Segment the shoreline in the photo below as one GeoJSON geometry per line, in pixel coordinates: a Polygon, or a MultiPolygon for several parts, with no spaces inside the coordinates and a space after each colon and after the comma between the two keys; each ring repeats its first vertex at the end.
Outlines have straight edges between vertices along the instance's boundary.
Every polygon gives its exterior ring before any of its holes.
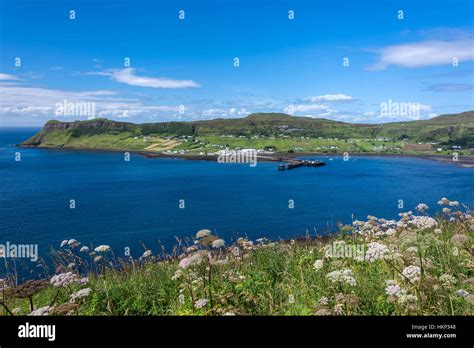
{"type": "MultiPolygon", "coordinates": [[[[218,155],[176,154],[170,154],[139,150],[129,149],[88,148],[64,147],[52,147],[14,144],[12,145],[18,148],[30,148],[50,150],[62,150],[88,152],[128,152],[140,155],[146,158],[169,158],[191,160],[216,161],[218,155]]],[[[361,157],[366,156],[399,157],[409,157],[425,159],[443,163],[455,165],[467,168],[474,168],[474,156],[459,156],[458,161],[453,161],[451,155],[427,154],[414,154],[392,153],[356,153],[349,156],[361,157]]],[[[279,153],[260,155],[256,156],[260,162],[285,162],[285,159],[291,159],[310,156],[325,156],[329,157],[342,156],[342,153],[334,153],[334,154],[310,152],[300,152],[296,153],[279,153]]]]}

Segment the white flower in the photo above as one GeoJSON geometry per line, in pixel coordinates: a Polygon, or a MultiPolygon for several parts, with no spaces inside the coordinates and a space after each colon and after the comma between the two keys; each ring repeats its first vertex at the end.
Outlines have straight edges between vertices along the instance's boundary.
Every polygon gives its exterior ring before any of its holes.
{"type": "Polygon", "coordinates": [[[185,296],[184,294],[180,294],[178,297],[178,302],[180,305],[184,305],[185,301],[185,296]]]}
{"type": "Polygon", "coordinates": [[[439,277],[440,282],[446,287],[451,287],[456,284],[456,278],[453,276],[449,274],[443,274],[443,275],[439,277]]]}
{"type": "Polygon", "coordinates": [[[396,229],[392,228],[390,228],[384,233],[388,236],[392,235],[396,233],[396,229]]]}
{"type": "Polygon", "coordinates": [[[202,308],[207,305],[208,301],[207,299],[200,299],[196,301],[194,305],[195,308],[198,309],[202,308]]]}
{"type": "Polygon", "coordinates": [[[32,316],[48,316],[53,308],[54,307],[47,306],[43,306],[45,307],[42,307],[32,311],[29,315],[32,316]]]}
{"type": "Polygon", "coordinates": [[[97,252],[107,252],[111,250],[110,246],[106,245],[100,245],[94,249],[97,252]]]}
{"type": "Polygon", "coordinates": [[[225,244],[225,243],[223,239],[217,239],[212,242],[212,247],[215,248],[220,248],[224,246],[225,244]]]}
{"type": "Polygon", "coordinates": [[[60,245],[60,247],[64,247],[66,244],[67,246],[68,240],[63,240],[60,245]]]}
{"type": "Polygon", "coordinates": [[[353,276],[352,270],[348,269],[344,269],[346,270],[339,270],[328,273],[326,276],[332,283],[336,283],[345,284],[352,286],[356,286],[356,281],[354,277],[353,276]]]}
{"type": "Polygon", "coordinates": [[[183,270],[180,269],[176,270],[176,271],[174,275],[174,276],[170,279],[175,280],[179,279],[182,275],[182,271],[183,270]]]}
{"type": "Polygon", "coordinates": [[[402,288],[400,286],[396,285],[388,285],[385,290],[386,294],[390,296],[394,296],[396,297],[402,290],[402,288]]]}
{"type": "Polygon", "coordinates": [[[449,206],[454,207],[455,207],[459,206],[459,202],[457,201],[451,201],[450,203],[449,201],[449,206]]]}
{"type": "Polygon", "coordinates": [[[76,300],[85,298],[85,297],[89,296],[92,291],[92,289],[90,288],[84,288],[86,289],[82,289],[75,292],[70,295],[71,301],[71,302],[75,302],[76,300]]]}
{"type": "Polygon", "coordinates": [[[50,283],[55,287],[65,287],[71,284],[75,283],[79,283],[81,279],[74,273],[72,272],[68,272],[66,273],[62,273],[54,276],[50,279],[50,283]]]}
{"type": "Polygon", "coordinates": [[[211,231],[207,229],[203,229],[199,231],[196,234],[196,238],[203,238],[208,236],[211,235],[211,231]]]}
{"type": "Polygon", "coordinates": [[[288,302],[291,304],[294,304],[295,300],[294,296],[293,294],[289,294],[288,298],[288,302]]]}
{"type": "Polygon", "coordinates": [[[449,200],[448,199],[444,197],[445,198],[443,198],[440,200],[438,202],[439,205],[447,205],[449,204],[449,200]]]}
{"type": "Polygon", "coordinates": [[[437,222],[433,218],[426,216],[413,216],[413,219],[408,222],[409,224],[414,226],[418,229],[428,229],[437,226],[437,222]]]}
{"type": "Polygon", "coordinates": [[[67,241],[67,244],[70,246],[74,244],[78,243],[76,239],[71,239],[67,241]]]}
{"type": "Polygon", "coordinates": [[[442,234],[442,230],[438,228],[434,230],[434,233],[437,234],[442,234]]]}
{"type": "Polygon", "coordinates": [[[81,246],[80,252],[88,253],[90,251],[89,247],[85,246],[83,246],[82,248],[81,246]]]}
{"type": "Polygon", "coordinates": [[[321,259],[314,261],[313,267],[317,270],[318,270],[322,269],[324,265],[324,261],[321,259]]]}
{"type": "Polygon", "coordinates": [[[327,305],[328,303],[328,298],[324,296],[322,297],[318,300],[318,301],[319,304],[323,305],[327,305]]]}
{"type": "Polygon", "coordinates": [[[450,209],[446,207],[445,206],[442,210],[442,211],[444,214],[448,214],[451,213],[451,209],[450,209]]]}
{"type": "Polygon", "coordinates": [[[365,260],[371,262],[373,262],[379,259],[383,259],[391,257],[390,256],[390,251],[386,245],[377,242],[373,242],[368,244],[368,249],[365,255],[365,260]]]}
{"type": "Polygon", "coordinates": [[[415,282],[419,281],[421,275],[421,271],[420,267],[411,265],[407,267],[402,271],[403,276],[408,279],[411,283],[415,283],[415,282]]]}
{"type": "Polygon", "coordinates": [[[152,251],[150,250],[146,250],[142,255],[143,258],[146,258],[151,256],[152,255],[152,251]]]}
{"type": "Polygon", "coordinates": [[[416,210],[422,213],[425,213],[429,208],[429,206],[423,203],[421,203],[417,205],[416,210]]]}

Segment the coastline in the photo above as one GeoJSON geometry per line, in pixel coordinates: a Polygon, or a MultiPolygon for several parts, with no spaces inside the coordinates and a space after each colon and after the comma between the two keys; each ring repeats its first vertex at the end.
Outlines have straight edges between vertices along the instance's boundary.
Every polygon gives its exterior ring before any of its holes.
{"type": "MultiPolygon", "coordinates": [[[[140,155],[147,158],[169,158],[191,160],[216,161],[218,155],[176,154],[170,154],[147,151],[131,149],[88,148],[64,147],[53,147],[12,144],[19,148],[32,148],[50,150],[58,150],[94,152],[128,152],[140,155]]],[[[359,153],[355,154],[350,154],[350,156],[360,157],[367,156],[398,157],[409,157],[425,159],[459,166],[466,168],[474,168],[474,156],[459,156],[458,161],[453,161],[451,155],[426,154],[380,153],[359,153]]],[[[260,162],[285,162],[285,159],[291,159],[310,156],[342,156],[342,153],[336,153],[332,154],[312,152],[300,152],[296,153],[279,153],[260,155],[256,156],[260,162]]]]}

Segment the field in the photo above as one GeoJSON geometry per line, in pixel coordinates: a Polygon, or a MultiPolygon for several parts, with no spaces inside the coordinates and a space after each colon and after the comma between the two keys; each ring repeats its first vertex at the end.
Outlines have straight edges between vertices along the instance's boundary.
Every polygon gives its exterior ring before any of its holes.
{"type": "Polygon", "coordinates": [[[136,124],[112,121],[104,119],[70,122],[49,121],[39,133],[21,144],[26,146],[131,150],[141,150],[154,152],[171,151],[180,151],[191,154],[216,152],[227,147],[231,149],[252,148],[263,150],[272,150],[280,153],[297,152],[332,153],[372,153],[439,154],[450,155],[456,152],[460,155],[469,155],[474,147],[474,112],[466,112],[461,114],[440,116],[429,120],[374,125],[364,124],[352,124],[322,119],[289,116],[284,114],[253,114],[241,119],[221,119],[191,122],[169,122],[149,124],[136,124]]]}

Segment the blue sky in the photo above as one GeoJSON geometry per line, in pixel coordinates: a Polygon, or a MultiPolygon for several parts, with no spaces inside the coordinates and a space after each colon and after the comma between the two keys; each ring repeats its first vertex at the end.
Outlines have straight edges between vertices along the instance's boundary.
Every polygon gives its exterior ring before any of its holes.
{"type": "Polygon", "coordinates": [[[437,115],[474,109],[474,55],[473,32],[474,4],[471,0],[394,1],[308,0],[274,1],[254,0],[206,1],[202,0],[132,1],[42,1],[0,0],[0,126],[41,126],[49,119],[72,120],[89,118],[81,115],[56,116],[56,104],[65,101],[73,103],[95,102],[96,116],[131,122],[150,122],[207,119],[222,117],[242,117],[254,112],[286,112],[295,115],[326,118],[350,122],[371,123],[430,118],[437,115]],[[380,114],[381,104],[389,101],[401,103],[419,103],[419,113],[414,115],[380,114]],[[179,20],[179,10],[185,10],[185,20],[179,20]],[[349,67],[342,66],[344,57],[349,58],[349,67]],[[69,19],[70,10],[74,10],[76,19],[69,19]],[[240,67],[233,66],[236,56],[240,61],[240,67]],[[21,58],[21,66],[15,66],[15,58],[21,58]],[[459,66],[453,66],[452,58],[458,58],[459,66]],[[294,19],[288,19],[290,9],[294,11],[294,19]],[[130,66],[123,65],[126,57],[130,58],[130,66]],[[403,10],[403,19],[398,18],[398,10],[403,10]]]}

